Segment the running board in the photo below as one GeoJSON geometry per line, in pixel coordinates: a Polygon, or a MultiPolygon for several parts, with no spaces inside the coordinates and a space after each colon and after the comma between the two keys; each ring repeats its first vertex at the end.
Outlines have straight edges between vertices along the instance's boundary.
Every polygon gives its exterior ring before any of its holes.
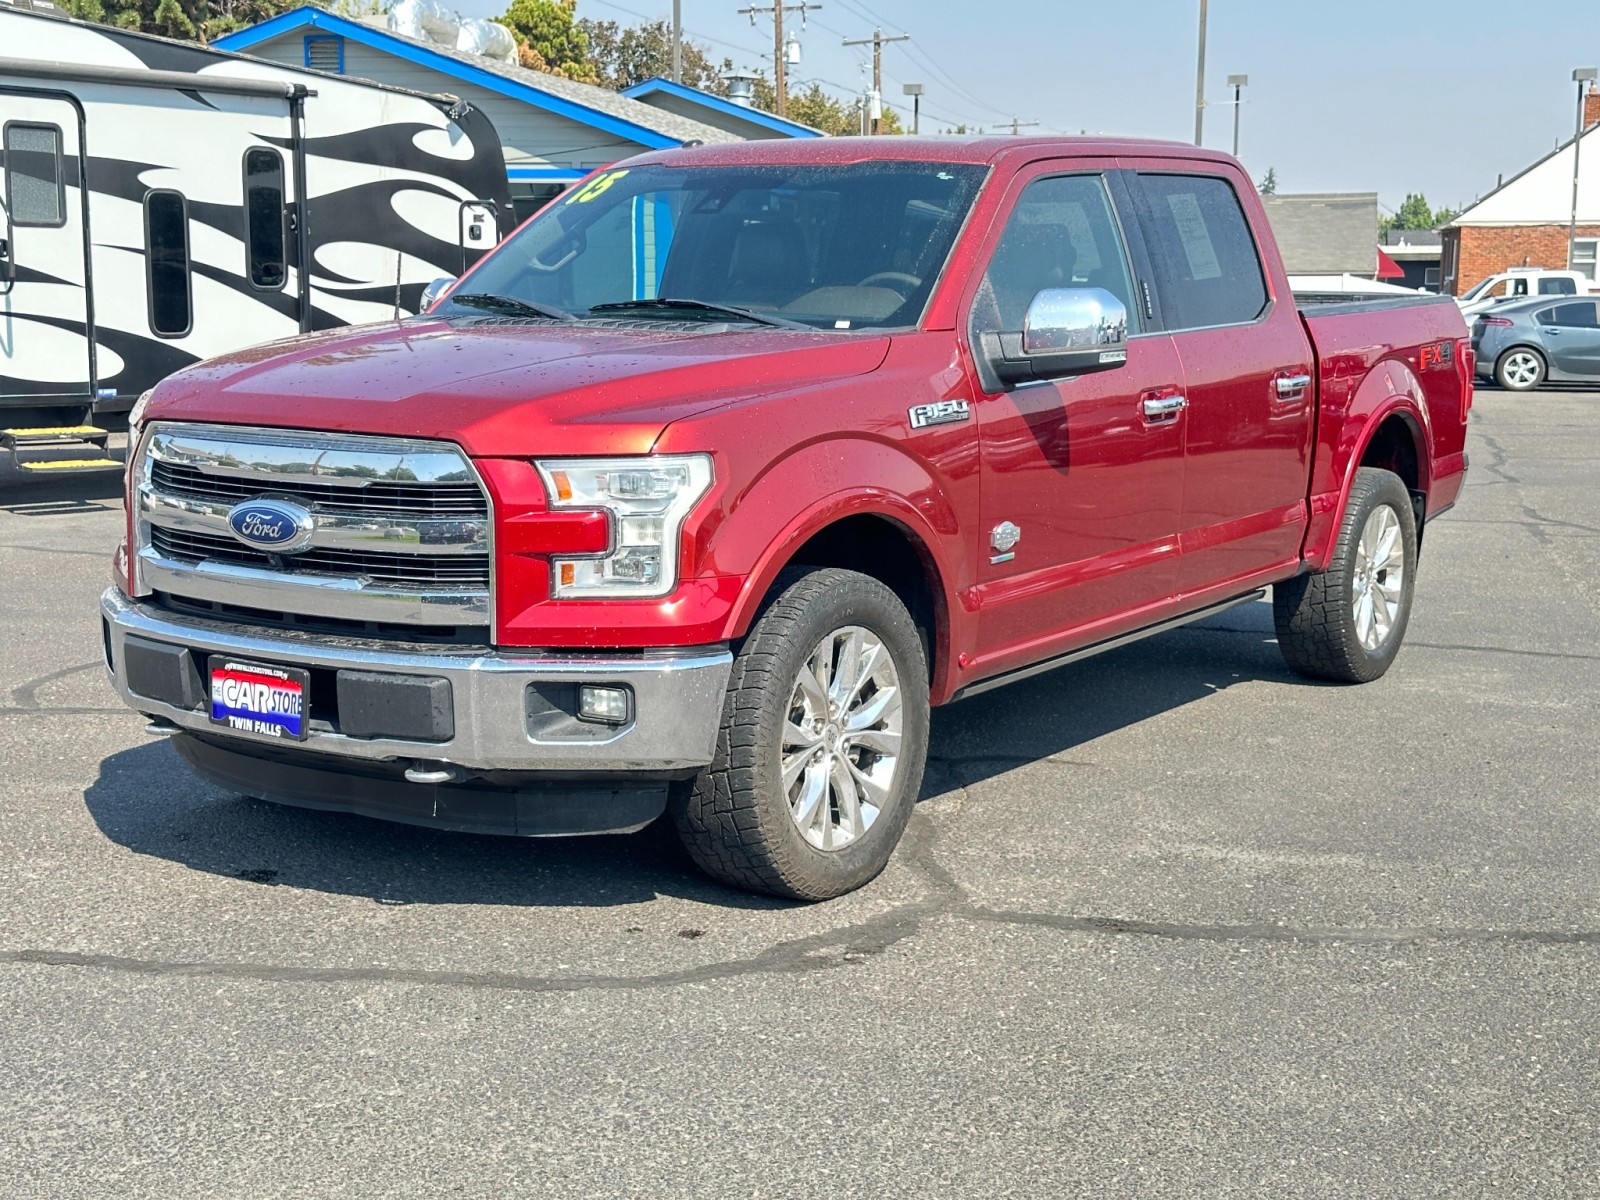
{"type": "Polygon", "coordinates": [[[1262,588],[1225,601],[1051,658],[1006,672],[959,689],[952,698],[952,703],[1112,650],[1143,640],[1149,637],[1193,623],[1260,599],[1266,595],[1266,589],[1262,588]]]}

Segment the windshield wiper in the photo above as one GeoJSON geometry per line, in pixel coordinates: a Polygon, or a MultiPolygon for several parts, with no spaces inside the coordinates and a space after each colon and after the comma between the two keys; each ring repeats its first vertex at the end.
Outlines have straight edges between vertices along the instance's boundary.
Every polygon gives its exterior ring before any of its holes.
{"type": "Polygon", "coordinates": [[[450,294],[448,301],[462,306],[481,309],[510,315],[533,316],[567,322],[575,321],[573,314],[554,306],[521,300],[511,297],[485,293],[450,294]]]}
{"type": "Polygon", "coordinates": [[[748,322],[783,328],[802,329],[812,332],[812,327],[805,324],[739,307],[686,298],[653,298],[601,303],[589,307],[590,314],[631,310],[684,310],[729,316],[748,322]]]}

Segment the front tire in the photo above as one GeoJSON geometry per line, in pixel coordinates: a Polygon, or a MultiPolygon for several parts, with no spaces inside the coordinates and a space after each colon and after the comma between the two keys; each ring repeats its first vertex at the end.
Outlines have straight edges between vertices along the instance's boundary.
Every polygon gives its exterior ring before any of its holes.
{"type": "Polygon", "coordinates": [[[1309,677],[1352,683],[1371,682],[1384,674],[1397,654],[1407,625],[1413,597],[1418,544],[1411,496],[1398,476],[1382,469],[1362,467],[1356,473],[1331,560],[1324,571],[1287,580],[1273,587],[1274,618],[1280,650],[1290,668],[1309,677]]]}
{"type": "Polygon", "coordinates": [[[1495,366],[1495,379],[1501,387],[1507,390],[1521,392],[1534,390],[1544,381],[1547,371],[1545,360],[1538,352],[1527,347],[1515,347],[1501,355],[1495,366]]]}
{"type": "Polygon", "coordinates": [[[799,900],[823,900],[857,889],[884,869],[909,820],[921,783],[926,757],[929,713],[927,667],[918,630],[900,599],[879,581],[856,572],[827,568],[789,572],[735,656],[714,761],[674,798],[674,818],[686,849],[703,871],[732,886],[799,900]]]}

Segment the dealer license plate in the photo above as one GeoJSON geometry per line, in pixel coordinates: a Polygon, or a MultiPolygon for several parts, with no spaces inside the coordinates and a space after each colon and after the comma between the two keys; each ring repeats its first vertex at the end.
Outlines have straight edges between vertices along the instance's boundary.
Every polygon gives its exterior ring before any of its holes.
{"type": "Polygon", "coordinates": [[[213,724],[233,730],[289,740],[303,740],[308,732],[306,707],[309,689],[309,672],[304,669],[286,668],[211,655],[208,664],[210,687],[210,717],[213,724]]]}

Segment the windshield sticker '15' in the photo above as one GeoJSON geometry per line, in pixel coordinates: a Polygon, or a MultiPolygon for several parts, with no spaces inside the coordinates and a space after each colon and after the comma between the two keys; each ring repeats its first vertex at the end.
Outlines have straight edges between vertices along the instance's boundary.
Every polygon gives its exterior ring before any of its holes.
{"type": "Polygon", "coordinates": [[[608,172],[598,176],[575,191],[564,203],[569,204],[590,202],[602,194],[619,180],[628,174],[627,169],[608,172]]]}

